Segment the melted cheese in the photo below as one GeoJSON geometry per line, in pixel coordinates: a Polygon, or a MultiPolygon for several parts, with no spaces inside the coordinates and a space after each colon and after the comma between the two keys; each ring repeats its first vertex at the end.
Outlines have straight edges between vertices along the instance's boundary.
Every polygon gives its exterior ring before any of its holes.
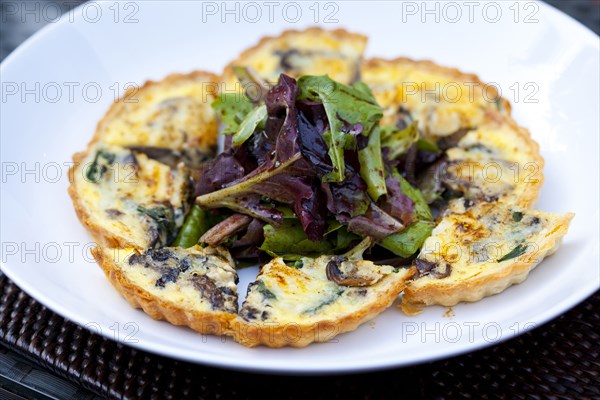
{"type": "Polygon", "coordinates": [[[530,139],[528,134],[514,124],[501,120],[503,122],[490,121],[471,131],[462,138],[456,147],[450,148],[447,152],[448,166],[443,177],[444,183],[454,190],[463,193],[468,199],[484,199],[488,201],[498,201],[525,206],[529,206],[534,202],[543,181],[543,160],[540,156],[537,144],[530,139]]]}

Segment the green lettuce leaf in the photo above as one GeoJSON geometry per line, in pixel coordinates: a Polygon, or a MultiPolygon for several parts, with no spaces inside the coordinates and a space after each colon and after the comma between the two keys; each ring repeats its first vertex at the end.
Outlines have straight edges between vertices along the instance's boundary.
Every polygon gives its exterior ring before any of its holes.
{"type": "Polygon", "coordinates": [[[237,132],[233,133],[232,140],[233,146],[238,146],[244,143],[254,132],[258,126],[265,123],[267,116],[267,109],[265,104],[260,106],[249,112],[239,125],[237,132]]]}
{"type": "Polygon", "coordinates": [[[269,224],[264,226],[264,241],[259,249],[274,257],[281,257],[287,260],[298,260],[304,257],[317,257],[323,254],[333,254],[338,251],[347,249],[352,242],[361,237],[348,232],[345,227],[336,222],[332,222],[328,228],[324,239],[317,241],[310,241],[303,230],[300,222],[296,219],[285,219],[281,226],[275,227],[269,224]]]}
{"type": "Polygon", "coordinates": [[[433,221],[433,217],[431,213],[430,209],[421,191],[415,188],[405,179],[401,175],[396,169],[393,173],[396,178],[400,181],[400,186],[402,190],[414,203],[414,211],[416,215],[417,219],[422,220],[429,221],[433,221]]]}
{"type": "Polygon", "coordinates": [[[426,239],[430,236],[435,224],[430,221],[416,221],[407,227],[402,231],[389,236],[379,242],[379,245],[389,250],[400,257],[407,258],[411,256],[419,250],[426,239]]]}
{"type": "Polygon", "coordinates": [[[419,134],[417,122],[415,121],[403,130],[399,130],[394,126],[385,126],[381,128],[381,146],[389,148],[388,156],[390,160],[396,159],[400,155],[405,153],[411,146],[419,140],[419,134]]]}
{"type": "Polygon", "coordinates": [[[210,104],[214,110],[220,117],[223,127],[222,134],[235,134],[239,129],[240,125],[248,113],[252,111],[254,107],[252,102],[245,95],[236,93],[222,93],[210,104]]]}
{"type": "Polygon", "coordinates": [[[417,147],[419,151],[420,150],[432,152],[439,152],[440,150],[436,143],[430,141],[425,139],[418,139],[417,143],[417,147]]]}
{"type": "Polygon", "coordinates": [[[409,182],[404,179],[396,169],[393,174],[400,182],[400,187],[405,194],[414,202],[414,209],[415,221],[409,225],[402,231],[391,235],[385,238],[377,244],[389,250],[400,257],[407,258],[411,256],[419,250],[424,242],[430,235],[435,225],[433,216],[427,203],[421,192],[417,189],[411,186],[409,182]]]}

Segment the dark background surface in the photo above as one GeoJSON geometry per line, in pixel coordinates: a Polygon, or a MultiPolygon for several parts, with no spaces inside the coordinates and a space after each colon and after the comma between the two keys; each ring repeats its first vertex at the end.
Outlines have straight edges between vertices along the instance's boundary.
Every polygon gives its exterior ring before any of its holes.
{"type": "MultiPolygon", "coordinates": [[[[450,359],[404,368],[347,376],[298,377],[250,374],[190,364],[152,355],[103,339],[61,318],[30,298],[0,273],[0,399],[35,398],[95,399],[100,397],[121,398],[299,398],[438,398],[443,397],[482,398],[495,397],[600,399],[600,292],[573,310],[541,327],[494,347],[450,359]]],[[[2,17],[0,27],[0,60],[4,59],[20,43],[45,24],[28,18],[26,22],[3,14],[8,2],[1,0],[2,17]]],[[[547,2],[574,17],[596,33],[600,33],[600,2],[596,0],[582,1],[564,1],[551,0],[547,2]]],[[[58,2],[64,12],[82,1],[58,2]]]]}

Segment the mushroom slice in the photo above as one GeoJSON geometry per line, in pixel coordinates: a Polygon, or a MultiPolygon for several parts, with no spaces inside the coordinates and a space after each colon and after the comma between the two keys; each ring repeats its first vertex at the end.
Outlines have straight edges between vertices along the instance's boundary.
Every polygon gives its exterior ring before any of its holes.
{"type": "Polygon", "coordinates": [[[252,221],[251,217],[241,214],[233,214],[213,227],[203,234],[199,241],[202,243],[207,243],[212,246],[218,245],[234,234],[247,227],[252,221]]]}
{"type": "Polygon", "coordinates": [[[128,146],[129,149],[138,153],[144,153],[149,158],[153,159],[169,166],[172,168],[176,168],[181,161],[189,168],[197,169],[201,168],[204,162],[214,156],[213,152],[214,148],[209,150],[205,150],[198,148],[190,148],[181,150],[181,151],[163,147],[145,146],[134,146],[128,146]]]}
{"type": "Polygon", "coordinates": [[[374,265],[372,262],[364,260],[349,260],[344,257],[332,256],[326,267],[326,275],[329,280],[341,286],[358,287],[370,286],[378,282],[393,271],[393,267],[385,265],[383,266],[374,265]]]}

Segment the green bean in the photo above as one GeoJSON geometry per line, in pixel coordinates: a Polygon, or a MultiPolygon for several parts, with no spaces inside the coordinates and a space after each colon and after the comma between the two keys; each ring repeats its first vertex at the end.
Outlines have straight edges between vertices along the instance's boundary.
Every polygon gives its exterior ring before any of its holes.
{"type": "Polygon", "coordinates": [[[385,179],[380,138],[380,129],[376,127],[370,134],[367,146],[363,149],[359,150],[358,154],[360,165],[360,175],[367,184],[367,190],[372,199],[376,201],[383,195],[387,194],[385,179]]]}
{"type": "Polygon", "coordinates": [[[172,244],[173,247],[189,248],[197,244],[200,238],[209,228],[206,213],[202,208],[197,205],[193,205],[188,214],[175,240],[172,244]]]}

